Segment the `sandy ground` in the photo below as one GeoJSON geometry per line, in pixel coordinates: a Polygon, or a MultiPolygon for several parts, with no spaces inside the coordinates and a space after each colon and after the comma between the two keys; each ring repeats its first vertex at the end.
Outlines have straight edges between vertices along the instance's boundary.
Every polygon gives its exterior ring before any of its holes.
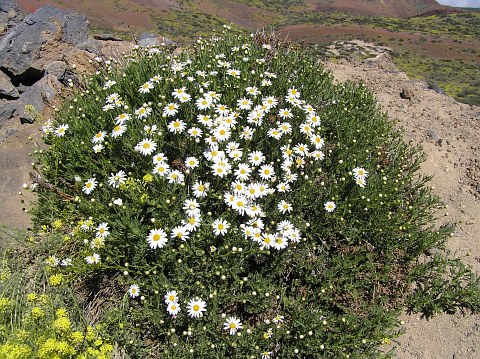
{"type": "MultiPolygon", "coordinates": [[[[430,90],[421,82],[413,81],[394,67],[388,58],[381,57],[363,62],[339,62],[326,64],[326,68],[332,72],[338,81],[361,80],[375,93],[382,108],[405,129],[405,140],[423,144],[428,159],[423,165],[423,172],[434,175],[431,185],[449,207],[445,209],[445,220],[459,222],[458,227],[448,245],[450,249],[462,257],[480,273],[479,235],[480,229],[480,188],[478,184],[480,143],[480,108],[461,104],[450,98],[430,90]],[[399,96],[402,88],[409,89],[414,96],[410,101],[399,96]]],[[[480,357],[480,315],[459,315],[439,315],[428,321],[413,315],[403,315],[406,333],[398,340],[396,353],[399,359],[421,358],[428,359],[475,359],[480,357]]],[[[38,136],[38,124],[22,124],[12,121],[0,128],[0,225],[23,229],[30,225],[28,214],[21,210],[27,205],[20,202],[23,197],[18,195],[23,183],[27,183],[32,160],[28,155],[34,148],[30,136],[38,136]]]]}

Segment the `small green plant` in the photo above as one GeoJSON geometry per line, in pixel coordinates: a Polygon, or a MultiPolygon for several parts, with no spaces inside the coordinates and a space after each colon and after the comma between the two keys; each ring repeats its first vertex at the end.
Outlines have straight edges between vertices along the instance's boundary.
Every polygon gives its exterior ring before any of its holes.
{"type": "Polygon", "coordinates": [[[93,326],[85,324],[85,320],[75,301],[62,286],[62,273],[52,274],[51,267],[67,264],[56,262],[54,256],[45,258],[45,254],[52,251],[55,246],[50,237],[58,237],[53,233],[48,234],[44,233],[41,237],[43,241],[50,242],[46,249],[35,242],[41,238],[28,237],[27,241],[16,238],[11,244],[3,242],[4,249],[0,272],[0,358],[11,359],[25,359],[50,358],[63,359],[73,358],[84,359],[92,358],[105,359],[112,357],[113,347],[103,335],[102,326],[98,325],[93,326]],[[14,251],[22,256],[14,256],[14,251]],[[38,257],[33,256],[34,252],[38,257]]]}
{"type": "Polygon", "coordinates": [[[88,79],[83,88],[42,128],[48,150],[38,151],[37,204],[33,211],[36,227],[59,234],[46,256],[50,284],[60,282],[98,294],[86,300],[86,306],[100,297],[111,304],[108,308],[97,303],[100,319],[131,358],[144,358],[161,353],[166,358],[369,358],[389,356],[378,348],[401,331],[398,315],[406,306],[435,313],[466,292],[469,299],[455,302],[457,307],[478,311],[478,303],[470,299],[479,284],[467,269],[457,272],[458,292],[432,306],[415,288],[424,284],[433,297],[447,281],[431,283],[427,272],[443,266],[437,259],[428,267],[430,250],[441,249],[452,228],[435,224],[435,211],[442,205],[426,185],[427,179],[416,174],[423,157],[420,151],[405,144],[364,86],[350,83],[334,85],[315,58],[262,33],[249,36],[224,35],[200,40],[177,56],[168,48],[136,48],[123,67],[107,59],[100,75],[88,79]]]}

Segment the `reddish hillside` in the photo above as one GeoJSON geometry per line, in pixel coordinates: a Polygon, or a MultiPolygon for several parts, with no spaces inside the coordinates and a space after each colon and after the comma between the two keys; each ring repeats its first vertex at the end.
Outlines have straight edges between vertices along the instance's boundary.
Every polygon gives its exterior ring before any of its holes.
{"type": "Polygon", "coordinates": [[[426,12],[434,10],[441,10],[445,8],[444,6],[440,5],[434,0],[307,0],[309,7],[314,10],[331,12],[335,11],[348,12],[354,14],[403,18],[414,16],[426,12]]]}

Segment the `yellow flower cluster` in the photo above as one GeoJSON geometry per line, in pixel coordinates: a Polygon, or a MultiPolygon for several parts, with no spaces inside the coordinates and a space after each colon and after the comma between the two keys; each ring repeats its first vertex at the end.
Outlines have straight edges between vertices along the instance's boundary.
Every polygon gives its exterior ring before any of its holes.
{"type": "MultiPolygon", "coordinates": [[[[102,326],[89,327],[84,330],[77,330],[71,322],[67,308],[54,308],[53,304],[54,300],[46,295],[42,294],[31,293],[26,295],[26,306],[27,310],[20,323],[13,329],[9,326],[2,326],[3,341],[0,336],[0,359],[28,359],[32,358],[45,359],[65,359],[69,358],[88,359],[107,359],[112,357],[113,346],[98,334],[102,326]]],[[[11,309],[15,304],[13,300],[0,296],[0,311],[3,315],[2,322],[6,321],[10,323],[11,309]]]]}

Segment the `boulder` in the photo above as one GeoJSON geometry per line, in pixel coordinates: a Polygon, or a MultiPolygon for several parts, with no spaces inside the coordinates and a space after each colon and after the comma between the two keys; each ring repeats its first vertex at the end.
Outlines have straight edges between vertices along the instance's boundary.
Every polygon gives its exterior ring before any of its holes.
{"type": "Polygon", "coordinates": [[[18,115],[20,106],[18,102],[19,101],[5,101],[7,102],[0,103],[0,127],[1,129],[4,124],[4,123],[14,116],[18,115]]]}
{"type": "MultiPolygon", "coordinates": [[[[0,68],[5,70],[13,76],[17,77],[15,82],[24,82],[23,77],[27,76],[29,71],[44,71],[40,68],[35,67],[34,61],[41,57],[42,48],[47,42],[61,41],[74,45],[87,41],[88,37],[88,23],[86,15],[81,15],[77,13],[58,9],[52,6],[44,6],[32,14],[25,17],[23,21],[17,25],[4,36],[0,42],[0,68]]],[[[62,53],[57,55],[61,57],[62,53]]]]}
{"type": "Polygon", "coordinates": [[[0,98],[15,99],[19,97],[20,97],[18,90],[13,85],[10,80],[9,76],[7,76],[4,72],[0,71],[0,98]]]}
{"type": "Polygon", "coordinates": [[[63,81],[65,79],[67,68],[67,64],[63,61],[53,61],[44,66],[45,74],[50,74],[56,77],[59,81],[63,81]]]}
{"type": "Polygon", "coordinates": [[[31,105],[35,108],[36,112],[41,112],[45,108],[46,104],[52,101],[54,97],[58,94],[63,85],[57,80],[56,76],[50,74],[45,76],[37,82],[26,91],[22,93],[18,101],[21,106],[19,110],[20,119],[27,121],[31,120],[25,117],[24,109],[25,105],[31,105]]]}
{"type": "Polygon", "coordinates": [[[137,43],[139,46],[146,47],[150,46],[159,45],[163,43],[167,45],[172,45],[173,43],[174,42],[169,39],[164,37],[161,37],[156,34],[149,32],[143,32],[138,38],[137,43]]]}

